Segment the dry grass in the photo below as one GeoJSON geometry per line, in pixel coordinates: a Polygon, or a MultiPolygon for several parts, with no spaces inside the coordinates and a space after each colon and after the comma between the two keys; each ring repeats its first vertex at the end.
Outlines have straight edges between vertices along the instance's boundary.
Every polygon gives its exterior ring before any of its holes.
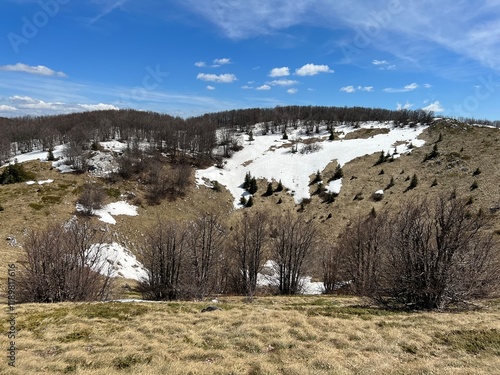
{"type": "Polygon", "coordinates": [[[500,366],[500,326],[498,305],[473,312],[451,313],[398,313],[362,306],[363,301],[346,297],[262,297],[249,304],[243,303],[241,298],[227,298],[219,304],[221,310],[207,313],[199,313],[206,303],[185,302],[165,303],[97,303],[91,304],[21,305],[17,307],[17,367],[8,373],[15,374],[40,373],[108,374],[115,373],[154,374],[427,374],[487,374],[498,373],[500,366]]]}

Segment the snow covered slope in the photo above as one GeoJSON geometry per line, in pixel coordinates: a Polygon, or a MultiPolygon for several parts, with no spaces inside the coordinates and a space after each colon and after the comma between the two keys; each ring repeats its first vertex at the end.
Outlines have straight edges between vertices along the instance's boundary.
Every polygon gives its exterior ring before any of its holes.
{"type": "MultiPolygon", "coordinates": [[[[324,169],[331,161],[336,160],[342,165],[358,157],[383,151],[393,153],[396,148],[398,154],[409,152],[409,144],[419,148],[426,142],[417,138],[427,126],[406,127],[395,127],[389,123],[370,122],[362,124],[357,128],[344,126],[335,128],[335,132],[344,133],[341,137],[333,141],[328,140],[329,133],[325,131],[319,134],[305,135],[301,129],[291,130],[287,140],[282,140],[282,134],[254,135],[254,141],[248,142],[248,136],[244,136],[243,149],[237,152],[225,162],[224,168],[211,167],[207,169],[196,171],[197,184],[210,186],[210,181],[217,181],[228,188],[234,198],[234,204],[235,208],[241,207],[239,198],[248,194],[242,187],[247,171],[256,178],[279,181],[293,194],[295,202],[299,204],[302,199],[310,197],[309,188],[309,176],[324,169]],[[379,134],[367,139],[344,139],[343,135],[361,128],[371,129],[376,128],[389,129],[387,134],[379,134]],[[300,141],[306,141],[313,138],[318,138],[317,151],[309,153],[301,153],[300,141]],[[299,141],[298,152],[292,153],[292,144],[299,141]]],[[[340,180],[329,188],[333,190],[340,190],[340,180]]]]}

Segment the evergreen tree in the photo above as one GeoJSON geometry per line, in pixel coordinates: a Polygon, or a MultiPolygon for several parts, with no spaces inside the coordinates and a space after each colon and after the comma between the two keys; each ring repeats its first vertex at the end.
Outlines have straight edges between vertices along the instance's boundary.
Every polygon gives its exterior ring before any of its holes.
{"type": "Polygon", "coordinates": [[[270,196],[274,193],[273,192],[272,182],[269,182],[267,186],[267,189],[265,194],[263,195],[268,196],[270,196]]]}
{"type": "Polygon", "coordinates": [[[255,194],[257,192],[258,188],[257,183],[255,177],[252,177],[250,181],[250,186],[248,190],[250,194],[255,194]]]}
{"type": "Polygon", "coordinates": [[[332,180],[337,180],[343,178],[343,171],[340,165],[341,164],[338,164],[335,170],[332,180]]]}
{"type": "Polygon", "coordinates": [[[415,189],[413,188],[417,187],[418,183],[418,179],[416,175],[417,174],[414,174],[411,179],[410,184],[408,188],[408,190],[415,189]]]}
{"type": "Polygon", "coordinates": [[[254,203],[253,198],[254,197],[250,196],[246,204],[246,207],[252,207],[254,203]]]}
{"type": "Polygon", "coordinates": [[[250,172],[247,172],[245,176],[245,181],[244,179],[243,187],[245,190],[249,190],[250,189],[251,181],[252,178],[250,172]]]}
{"type": "Polygon", "coordinates": [[[280,179],[277,187],[275,191],[277,192],[281,192],[283,190],[283,186],[281,181],[280,179]]]}

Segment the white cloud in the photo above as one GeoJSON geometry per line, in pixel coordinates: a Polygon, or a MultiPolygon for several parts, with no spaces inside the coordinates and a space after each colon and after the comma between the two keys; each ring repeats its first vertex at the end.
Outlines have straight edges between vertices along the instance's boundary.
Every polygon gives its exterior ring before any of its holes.
{"type": "Polygon", "coordinates": [[[219,66],[223,65],[230,64],[232,63],[230,58],[220,58],[213,60],[214,66],[219,66]]]}
{"type": "Polygon", "coordinates": [[[245,89],[247,90],[250,89],[253,89],[253,86],[245,85],[240,88],[245,89]]]}
{"type": "Polygon", "coordinates": [[[413,83],[406,85],[402,88],[388,88],[384,89],[384,92],[391,93],[396,93],[407,92],[416,90],[419,86],[417,83],[413,83]]]}
{"type": "Polygon", "coordinates": [[[15,107],[7,105],[0,105],[0,112],[14,112],[18,110],[15,107]]]}
{"type": "Polygon", "coordinates": [[[197,79],[210,82],[227,83],[231,83],[238,80],[234,74],[219,74],[221,75],[211,74],[200,73],[197,75],[197,79]]]}
{"type": "MultiPolygon", "coordinates": [[[[27,96],[20,96],[16,95],[8,98],[12,106],[5,106],[10,108],[10,111],[21,111],[25,113],[27,111],[32,114],[58,114],[76,112],[106,110],[118,110],[119,108],[114,105],[102,103],[94,104],[67,103],[61,102],[50,102],[41,100],[27,96]]],[[[3,104],[0,108],[4,107],[3,104]]]]}
{"type": "Polygon", "coordinates": [[[287,92],[287,93],[292,94],[296,94],[298,91],[298,89],[294,88],[290,88],[292,89],[288,89],[287,92]]]}
{"type": "Polygon", "coordinates": [[[427,83],[423,84],[424,88],[430,88],[433,86],[430,84],[427,83]]]}
{"type": "Polygon", "coordinates": [[[206,88],[209,90],[215,90],[215,87],[210,85],[209,84],[206,88]]]}
{"type": "Polygon", "coordinates": [[[0,66],[0,71],[22,72],[26,73],[50,77],[60,77],[64,78],[68,76],[64,73],[55,71],[47,67],[42,65],[35,66],[31,66],[22,63],[18,63],[14,65],[6,65],[0,66]]]}
{"type": "Polygon", "coordinates": [[[272,87],[266,84],[263,85],[255,89],[258,90],[263,91],[267,90],[270,90],[271,88],[272,87]]]}
{"type": "Polygon", "coordinates": [[[398,102],[396,105],[396,109],[399,110],[405,109],[409,109],[413,107],[413,104],[412,104],[408,102],[406,102],[403,106],[402,104],[398,102]]]}
{"type": "Polygon", "coordinates": [[[270,77],[278,77],[289,76],[290,74],[289,68],[287,67],[283,67],[279,68],[273,68],[269,74],[270,77]]]}
{"type": "Polygon", "coordinates": [[[412,83],[403,87],[405,88],[403,89],[410,91],[412,91],[418,88],[420,86],[416,83],[412,83]]]}
{"type": "Polygon", "coordinates": [[[350,86],[343,87],[339,90],[347,93],[353,93],[357,90],[354,88],[355,87],[351,85],[352,86],[350,86]]]}
{"type": "Polygon", "coordinates": [[[320,73],[334,73],[334,71],[330,69],[328,65],[317,65],[309,63],[305,65],[300,68],[296,69],[295,74],[301,76],[311,76],[316,75],[320,73]]]}
{"type": "Polygon", "coordinates": [[[385,60],[378,60],[374,59],[372,62],[373,65],[386,65],[389,63],[385,60]]]}
{"type": "Polygon", "coordinates": [[[198,67],[206,67],[206,62],[202,61],[199,61],[194,64],[194,65],[198,67]]]}
{"type": "Polygon", "coordinates": [[[421,109],[427,112],[429,112],[440,113],[445,111],[445,109],[444,109],[439,101],[436,101],[421,109]]]}
{"type": "Polygon", "coordinates": [[[280,79],[278,80],[274,80],[266,83],[269,85],[276,86],[290,86],[298,84],[299,82],[295,80],[284,79],[280,79]]]}
{"type": "Polygon", "coordinates": [[[350,86],[346,86],[341,88],[340,91],[342,91],[348,93],[353,93],[357,91],[370,92],[374,91],[373,90],[373,86],[359,86],[355,87],[351,85],[350,86]]]}
{"type": "Polygon", "coordinates": [[[88,111],[107,110],[118,110],[119,108],[113,105],[109,104],[100,103],[98,104],[78,104],[78,106],[88,111]]]}

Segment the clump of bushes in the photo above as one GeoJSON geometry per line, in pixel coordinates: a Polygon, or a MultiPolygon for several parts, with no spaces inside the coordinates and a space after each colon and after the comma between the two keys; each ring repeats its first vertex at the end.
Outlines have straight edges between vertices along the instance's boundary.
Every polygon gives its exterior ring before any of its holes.
{"type": "Polygon", "coordinates": [[[34,174],[28,171],[26,171],[22,165],[17,163],[8,165],[3,171],[0,177],[0,184],[9,184],[29,181],[35,178],[34,174]]]}

